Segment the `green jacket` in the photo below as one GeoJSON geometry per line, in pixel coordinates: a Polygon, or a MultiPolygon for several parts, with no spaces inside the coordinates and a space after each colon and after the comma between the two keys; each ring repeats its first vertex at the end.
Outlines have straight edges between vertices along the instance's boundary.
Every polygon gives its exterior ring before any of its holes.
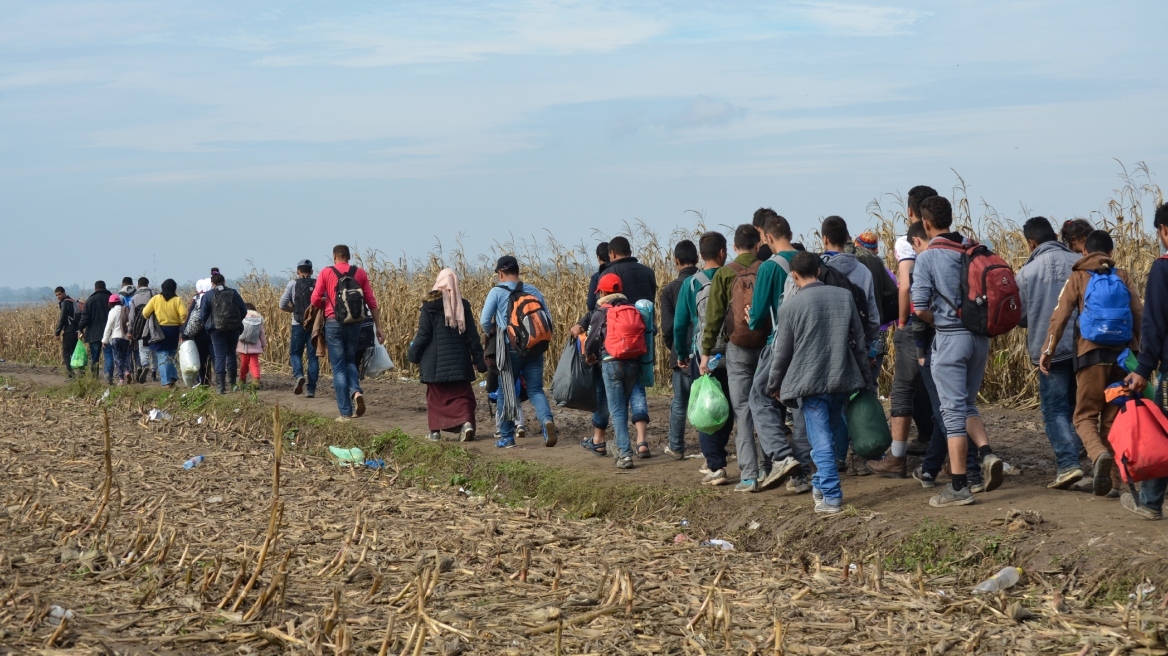
{"type": "MultiPolygon", "coordinates": [[[[694,337],[693,333],[698,323],[696,301],[697,281],[691,277],[684,281],[679,292],[674,316],[673,335],[674,351],[678,360],[685,360],[689,358],[693,350],[694,337]]],[[[712,267],[702,272],[712,280],[719,267],[712,267]]]]}
{"type": "MultiPolygon", "coordinates": [[[[729,265],[719,269],[712,281],[711,287],[706,309],[707,314],[705,328],[701,343],[703,352],[710,353],[716,348],[719,335],[723,329],[727,310],[730,304],[732,285],[736,273],[729,265]]],[[[745,253],[736,257],[734,261],[743,266],[748,267],[758,260],[753,253],[745,253]]]]}
{"type": "MultiPolygon", "coordinates": [[[[777,318],[779,310],[783,302],[783,293],[788,274],[778,263],[770,259],[760,265],[755,284],[748,327],[752,330],[760,329],[764,320],[769,317],[777,318]]],[[[790,262],[798,251],[791,250],[775,253],[790,262]]],[[[768,339],[768,343],[773,343],[775,333],[773,329],[768,339]]]]}

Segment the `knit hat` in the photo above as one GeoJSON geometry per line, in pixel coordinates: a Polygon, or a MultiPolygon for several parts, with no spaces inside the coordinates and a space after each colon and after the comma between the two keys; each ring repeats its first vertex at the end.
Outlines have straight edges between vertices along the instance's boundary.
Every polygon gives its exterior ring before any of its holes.
{"type": "Polygon", "coordinates": [[[875,232],[871,230],[867,230],[856,238],[856,244],[874,253],[877,253],[878,247],[879,239],[875,232]]]}
{"type": "Polygon", "coordinates": [[[597,286],[597,292],[607,295],[608,294],[618,293],[622,291],[622,283],[620,277],[613,273],[609,273],[600,277],[597,286]]]}

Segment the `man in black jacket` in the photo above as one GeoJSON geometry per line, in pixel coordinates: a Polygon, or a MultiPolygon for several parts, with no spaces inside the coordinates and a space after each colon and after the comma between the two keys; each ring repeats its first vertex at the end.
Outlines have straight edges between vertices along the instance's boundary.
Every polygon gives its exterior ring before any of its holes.
{"type": "Polygon", "coordinates": [[[102,340],[109,312],[109,299],[111,295],[104,281],[95,281],[94,287],[95,291],[86,299],[77,328],[77,337],[88,345],[90,360],[90,372],[96,376],[102,353],[102,340]]]}
{"type": "Polygon", "coordinates": [[[678,271],[678,276],[664,287],[660,295],[659,304],[663,337],[668,349],[672,372],[673,399],[670,410],[669,443],[664,452],[671,457],[680,460],[685,458],[685,440],[686,412],[688,405],[692,381],[689,370],[679,367],[677,356],[673,349],[674,335],[674,318],[678,296],[683,282],[698,272],[698,250],[691,240],[683,240],[674,247],[674,263],[678,271]]]}
{"type": "Polygon", "coordinates": [[[597,296],[596,291],[597,285],[600,277],[605,271],[609,264],[610,259],[608,242],[600,242],[597,246],[595,251],[598,262],[598,270],[591,277],[589,284],[587,302],[587,308],[590,312],[595,309],[597,296]]]}
{"type": "Polygon", "coordinates": [[[63,287],[58,286],[55,290],[55,294],[60,310],[59,318],[54,335],[61,341],[63,361],[68,378],[73,380],[74,374],[71,363],[72,356],[78,341],[78,322],[79,318],[75,299],[69,296],[63,287]]]}

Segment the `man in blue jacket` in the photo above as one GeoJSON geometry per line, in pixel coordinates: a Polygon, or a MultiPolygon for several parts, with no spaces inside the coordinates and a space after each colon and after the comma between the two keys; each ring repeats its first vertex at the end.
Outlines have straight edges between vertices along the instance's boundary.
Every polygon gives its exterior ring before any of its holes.
{"type": "MultiPolygon", "coordinates": [[[[1131,390],[1144,390],[1153,371],[1160,370],[1160,380],[1155,397],[1162,410],[1168,411],[1168,372],[1164,369],[1168,361],[1168,255],[1163,255],[1154,261],[1149,274],[1144,295],[1144,310],[1141,329],[1142,338],[1137,369],[1126,378],[1125,383],[1131,390]]],[[[1165,493],[1168,488],[1168,478],[1146,480],[1141,483],[1138,500],[1127,492],[1120,497],[1124,508],[1144,518],[1153,520],[1161,518],[1165,493]]],[[[1168,205],[1162,205],[1155,211],[1154,226],[1163,249],[1168,251],[1168,205]]]]}

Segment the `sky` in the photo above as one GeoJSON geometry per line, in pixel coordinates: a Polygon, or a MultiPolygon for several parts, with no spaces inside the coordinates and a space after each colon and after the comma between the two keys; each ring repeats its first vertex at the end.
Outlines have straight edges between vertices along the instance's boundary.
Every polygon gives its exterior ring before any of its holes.
{"type": "Polygon", "coordinates": [[[52,285],[143,275],[189,282],[217,265],[231,278],[255,267],[282,275],[304,257],[324,265],[337,242],[407,260],[460,241],[472,256],[514,237],[554,235],[561,243],[590,245],[638,220],[665,235],[702,212],[709,227],[745,223],[759,206],[774,207],[801,234],[829,214],[843,215],[856,235],[871,222],[865,207],[875,198],[894,208],[893,195],[925,183],[947,194],[961,174],[972,197],[1015,219],[1024,212],[1064,218],[1100,210],[1118,184],[1119,163],[1147,162],[1154,177],[1168,169],[1164,37],[1168,3],[999,0],[936,2],[441,2],[76,2],[0,0],[0,254],[3,286],[52,285]]]}

